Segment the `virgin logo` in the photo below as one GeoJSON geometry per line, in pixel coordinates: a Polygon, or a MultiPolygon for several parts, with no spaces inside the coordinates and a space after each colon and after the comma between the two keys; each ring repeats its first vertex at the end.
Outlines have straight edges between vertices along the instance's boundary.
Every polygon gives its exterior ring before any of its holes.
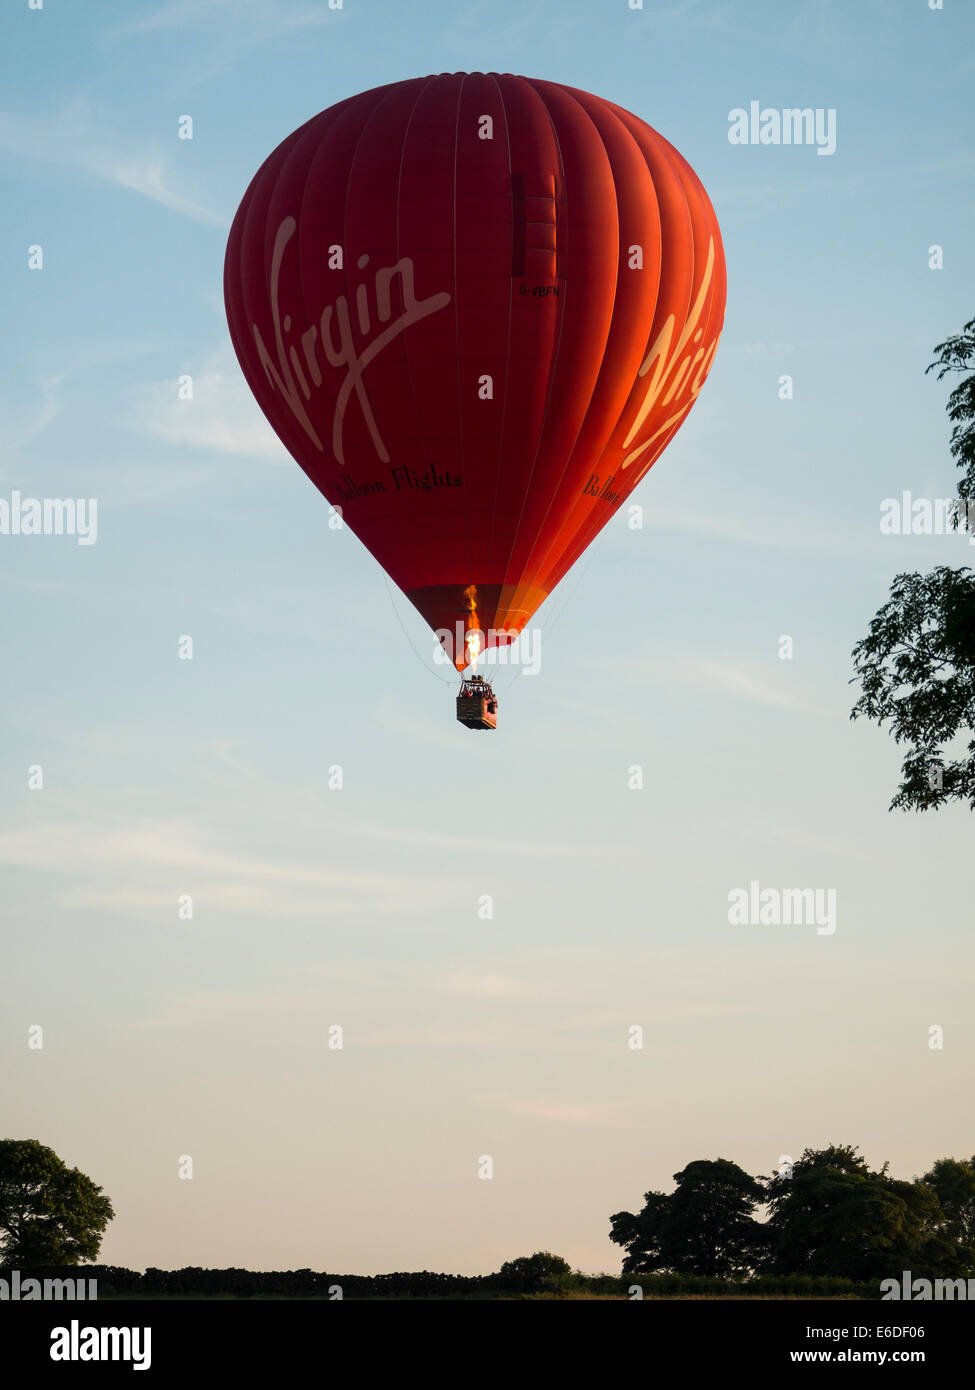
{"type": "MultiPolygon", "coordinates": [[[[276,360],[269,354],[256,324],[251,324],[258,356],[270,385],[282,394],[294,416],[317,449],[324,447],[304,405],[324,381],[319,360],[319,347],[328,366],[345,369],[345,375],[336,398],[331,443],[335,459],[345,468],[343,429],[346,408],[354,390],[378,456],[385,463],[390,459],[378,429],[363,377],[366,367],[391,341],[411,325],[446,306],[452,297],[444,291],[420,300],[415,297],[413,260],[407,256],[375,273],[371,297],[368,284],[360,284],[355,293],[357,333],[353,326],[348,298],[344,294],[322,312],[319,323],[309,325],[300,333],[300,354],[294,342],[285,343],[292,331],[292,316],[280,313],[279,288],[281,267],[287,245],[297,229],[294,217],[283,219],[275,237],[271,261],[270,298],[276,360]],[[398,277],[403,310],[393,319],[392,282],[398,277]],[[372,338],[371,308],[378,323],[388,325],[372,338]]],[[[368,263],[369,255],[362,255],[356,264],[361,271],[368,263]]]]}
{"type": "Polygon", "coordinates": [[[664,406],[672,406],[672,413],[658,427],[652,436],[624,457],[621,467],[626,468],[646,452],[659,437],[681,421],[693,404],[702,387],[717,348],[717,337],[706,347],[696,347],[705,332],[699,325],[713,276],[715,261],[714,240],[710,237],[705,268],[697,294],[679,338],[674,346],[675,315],[669,316],[639,370],[638,375],[641,379],[654,369],[635,419],[622,445],[629,449],[658,400],[664,406]],[[675,369],[686,347],[687,352],[675,374],[675,369]]]}

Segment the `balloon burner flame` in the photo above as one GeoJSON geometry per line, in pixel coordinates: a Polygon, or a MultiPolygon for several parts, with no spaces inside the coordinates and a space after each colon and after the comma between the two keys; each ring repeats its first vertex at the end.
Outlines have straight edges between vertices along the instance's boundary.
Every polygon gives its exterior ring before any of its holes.
{"type": "Polygon", "coordinates": [[[464,590],[464,600],[465,608],[468,614],[467,625],[468,630],[466,635],[465,642],[469,663],[475,673],[477,661],[481,651],[481,635],[476,606],[477,595],[476,586],[472,584],[464,590]]]}

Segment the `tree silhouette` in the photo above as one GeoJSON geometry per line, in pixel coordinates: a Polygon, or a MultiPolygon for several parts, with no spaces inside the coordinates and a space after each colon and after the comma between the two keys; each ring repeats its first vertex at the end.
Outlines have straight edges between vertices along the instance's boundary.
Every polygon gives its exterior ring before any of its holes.
{"type": "Polygon", "coordinates": [[[791,1177],[774,1175],[767,1184],[768,1202],[769,1272],[783,1274],[838,1275],[861,1281],[885,1278],[910,1268],[920,1275],[931,1269],[951,1274],[957,1261],[955,1251],[939,1232],[942,1216],[935,1192],[923,1182],[901,1182],[889,1177],[886,1162],[880,1170],[872,1171],[854,1146],[832,1146],[819,1150],[807,1149],[793,1167],[791,1177]]]}
{"type": "MultiPolygon", "coordinates": [[[[889,807],[924,811],[958,799],[975,809],[975,739],[949,753],[945,750],[952,740],[975,731],[975,574],[969,569],[940,566],[927,575],[906,572],[894,577],[889,600],[871,621],[867,636],[853,648],[855,677],[863,689],[850,718],[865,717],[888,727],[896,742],[909,746],[902,764],[902,781],[889,807]]],[[[958,490],[962,505],[956,509],[956,525],[975,531],[975,374],[974,370],[953,389],[946,408],[953,423],[950,451],[964,474],[958,490]]],[[[936,359],[926,370],[937,370],[939,381],[951,372],[968,372],[975,364],[975,322],[972,318],[961,333],[936,345],[936,359]]]]}
{"type": "Polygon", "coordinates": [[[557,1291],[565,1285],[566,1280],[571,1273],[571,1267],[563,1258],[546,1251],[540,1251],[530,1256],[517,1258],[504,1264],[496,1277],[501,1288],[527,1293],[550,1291],[557,1291]]]}
{"type": "Polygon", "coordinates": [[[936,1193],[941,1211],[940,1232],[957,1247],[961,1261],[969,1268],[975,1268],[975,1157],[968,1161],[943,1158],[936,1161],[922,1181],[936,1193]]]}
{"type": "Polygon", "coordinates": [[[34,1140],[0,1140],[0,1264],[8,1267],[25,1268],[49,1265],[74,1265],[97,1257],[104,1231],[114,1214],[110,1200],[91,1180],[77,1169],[69,1169],[53,1150],[34,1140]]]}
{"type": "MultiPolygon", "coordinates": [[[[965,470],[959,489],[959,497],[975,501],[975,373],[964,378],[952,391],[946,408],[953,427],[949,448],[959,468],[965,470]]],[[[941,381],[951,372],[966,372],[975,365],[975,317],[965,325],[961,334],[954,335],[935,347],[936,358],[926,369],[926,374],[937,370],[937,380],[941,381]]]]}
{"type": "Polygon", "coordinates": [[[611,1217],[611,1239],[626,1248],[623,1273],[663,1271],[727,1278],[749,1273],[760,1261],[764,1247],[764,1229],[753,1217],[754,1210],[764,1199],[763,1185],[731,1161],[719,1159],[694,1161],[673,1177],[677,1186],[674,1194],[646,1193],[644,1209],[636,1215],[623,1211],[611,1217]]]}
{"type": "Polygon", "coordinates": [[[889,808],[924,810],[936,808],[954,800],[967,801],[975,810],[975,738],[967,743],[967,752],[946,755],[946,745],[961,734],[975,731],[975,572],[967,568],[952,569],[941,565],[927,575],[903,573],[894,578],[890,598],[870,623],[868,635],[853,648],[856,676],[863,691],[851,714],[852,720],[864,715],[881,725],[888,724],[895,741],[910,746],[902,764],[902,780],[889,808]]]}

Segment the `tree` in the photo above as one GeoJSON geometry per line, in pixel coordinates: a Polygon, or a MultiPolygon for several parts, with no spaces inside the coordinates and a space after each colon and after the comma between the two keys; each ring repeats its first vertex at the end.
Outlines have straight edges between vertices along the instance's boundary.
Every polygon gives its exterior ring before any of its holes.
{"type": "Polygon", "coordinates": [[[663,1268],[662,1234],[664,1222],[671,1198],[661,1192],[651,1191],[645,1194],[644,1206],[639,1213],[619,1212],[611,1216],[610,1239],[627,1250],[622,1266],[622,1274],[658,1271],[663,1268]]]}
{"type": "Polygon", "coordinates": [[[937,1233],[941,1215],[936,1194],[922,1182],[900,1182],[889,1178],[886,1165],[874,1172],[853,1146],[830,1146],[821,1150],[807,1149],[793,1167],[791,1177],[775,1175],[767,1183],[769,1252],[768,1271],[779,1274],[839,1275],[862,1281],[886,1278],[906,1268],[923,1275],[930,1269],[939,1274],[953,1273],[953,1250],[937,1233]]]}
{"type": "Polygon", "coordinates": [[[34,1140],[0,1140],[0,1266],[23,1268],[50,1265],[72,1265],[96,1259],[105,1229],[114,1212],[109,1198],[79,1169],[69,1169],[53,1150],[34,1140]]]}
{"type": "Polygon", "coordinates": [[[862,691],[850,718],[865,716],[882,725],[889,722],[895,742],[910,745],[902,765],[902,781],[889,809],[931,810],[954,799],[965,801],[975,810],[975,739],[969,740],[966,751],[946,758],[945,746],[965,731],[975,732],[975,572],[965,568],[955,570],[941,565],[926,576],[916,573],[898,575],[893,582],[890,598],[871,622],[868,635],[852,651],[862,691]]]}
{"type": "MultiPolygon", "coordinates": [[[[893,580],[890,598],[871,622],[867,636],[853,647],[854,667],[863,692],[851,712],[852,719],[864,716],[882,725],[888,724],[895,741],[909,746],[902,765],[902,780],[889,808],[928,810],[958,799],[975,809],[975,738],[947,755],[946,744],[975,730],[975,572],[941,566],[926,575],[903,572],[893,580]]],[[[975,531],[975,370],[953,389],[946,408],[953,427],[949,449],[964,474],[958,489],[960,504],[956,509],[956,525],[975,531]]],[[[971,319],[962,332],[935,346],[936,359],[925,370],[937,370],[938,379],[975,367],[975,321],[971,319]]]]}
{"type": "Polygon", "coordinates": [[[567,1279],[571,1274],[571,1266],[563,1258],[546,1251],[536,1252],[531,1257],[521,1257],[503,1264],[496,1279],[501,1288],[530,1293],[550,1291],[557,1291],[564,1286],[567,1279]]]}
{"type": "Polygon", "coordinates": [[[644,1210],[635,1215],[623,1211],[611,1217],[611,1239],[628,1249],[623,1265],[623,1274],[660,1271],[718,1277],[736,1277],[750,1272],[758,1265],[764,1245],[764,1227],[752,1217],[755,1209],[764,1199],[764,1186],[731,1161],[720,1159],[694,1161],[673,1177],[677,1187],[673,1194],[646,1193],[644,1210]]]}
{"type": "MultiPolygon", "coordinates": [[[[966,470],[959,487],[959,497],[971,500],[975,498],[975,372],[958,383],[949,397],[947,409],[953,428],[949,447],[958,467],[966,470]]],[[[949,338],[935,347],[936,358],[926,369],[926,374],[936,370],[939,382],[951,372],[965,372],[975,365],[975,317],[965,325],[962,333],[949,338]]]]}
{"type": "Polygon", "coordinates": [[[962,1260],[968,1269],[975,1268],[975,1157],[968,1161],[945,1158],[937,1160],[930,1171],[924,1175],[923,1181],[937,1196],[941,1213],[940,1231],[958,1248],[962,1260]]]}

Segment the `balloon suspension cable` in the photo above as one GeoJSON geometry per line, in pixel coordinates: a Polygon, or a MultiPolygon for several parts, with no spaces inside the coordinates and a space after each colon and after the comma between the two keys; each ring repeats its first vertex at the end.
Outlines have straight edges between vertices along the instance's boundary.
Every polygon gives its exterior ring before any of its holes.
{"type": "MultiPolygon", "coordinates": [[[[389,594],[391,605],[408,643],[420,663],[429,674],[440,683],[452,686],[452,681],[441,677],[431,669],[415,646],[396,607],[390,582],[387,576],[383,576],[389,594]]],[[[461,672],[461,680],[464,677],[461,672]]]]}

